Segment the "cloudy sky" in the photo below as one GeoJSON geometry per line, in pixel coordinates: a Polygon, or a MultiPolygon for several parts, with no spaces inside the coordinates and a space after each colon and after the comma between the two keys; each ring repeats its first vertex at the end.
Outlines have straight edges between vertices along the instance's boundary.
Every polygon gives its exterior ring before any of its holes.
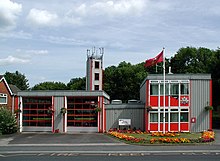
{"type": "Polygon", "coordinates": [[[165,51],[166,57],[171,57],[177,52],[179,48],[188,46],[199,47],[205,47],[215,50],[219,47],[220,37],[220,0],[118,0],[0,0],[0,74],[4,74],[6,71],[11,72],[19,71],[26,76],[29,81],[31,87],[41,82],[50,81],[58,81],[68,83],[72,78],[85,76],[86,49],[91,49],[95,46],[105,48],[104,59],[104,66],[118,65],[122,61],[130,62],[134,64],[142,62],[149,58],[153,57],[157,54],[165,47],[165,51]]]}

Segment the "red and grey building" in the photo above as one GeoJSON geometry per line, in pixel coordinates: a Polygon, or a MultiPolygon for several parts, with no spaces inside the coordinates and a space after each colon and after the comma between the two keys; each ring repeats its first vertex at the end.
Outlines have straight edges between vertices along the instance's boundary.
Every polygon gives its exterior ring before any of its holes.
{"type": "Polygon", "coordinates": [[[103,49],[100,49],[100,54],[95,55],[94,50],[91,55],[87,52],[87,63],[86,86],[86,90],[84,91],[63,90],[39,91],[22,91],[18,93],[19,99],[19,109],[22,111],[19,118],[20,131],[40,131],[63,132],[61,133],[70,132],[106,132],[106,117],[105,110],[106,104],[109,104],[110,96],[102,90],[103,58],[103,49]],[[60,111],[63,109],[67,111],[65,114],[60,111]]]}
{"type": "Polygon", "coordinates": [[[17,115],[20,132],[29,131],[38,131],[59,132],[63,133],[70,132],[105,132],[113,128],[119,128],[119,119],[127,119],[131,120],[131,124],[128,128],[133,128],[140,129],[144,131],[163,131],[190,132],[199,132],[205,130],[212,129],[212,111],[206,111],[204,106],[212,106],[212,82],[210,74],[166,74],[165,85],[165,109],[163,103],[164,94],[163,89],[164,82],[162,74],[149,74],[140,87],[140,100],[131,100],[127,103],[118,102],[110,104],[110,97],[103,89],[103,50],[101,47],[99,56],[95,50],[90,54],[87,50],[86,77],[86,91],[65,90],[35,91],[20,91],[12,86],[9,86],[3,76],[0,77],[0,104],[8,106],[13,112],[18,111],[17,115]],[[62,110],[68,111],[62,114],[62,110]]]}
{"type": "Polygon", "coordinates": [[[205,110],[206,106],[212,106],[212,82],[210,74],[167,74],[165,82],[165,110],[163,102],[164,96],[163,85],[164,87],[163,75],[153,74],[147,77],[143,82],[140,88],[140,99],[145,105],[145,131],[163,131],[164,126],[164,122],[163,120],[165,111],[165,131],[192,132],[197,132],[205,130],[212,129],[212,111],[205,110]],[[151,110],[147,110],[150,106],[151,110]]]}
{"type": "Polygon", "coordinates": [[[56,91],[25,91],[19,92],[19,108],[22,112],[20,114],[19,118],[20,132],[29,131],[38,131],[59,132],[63,133],[70,132],[106,132],[105,112],[105,105],[109,103],[109,96],[103,91],[69,91],[71,90],[63,91],[56,91]],[[94,108],[98,107],[103,110],[97,112],[94,108]],[[64,107],[67,111],[66,113],[62,113],[61,111],[64,107]]]}

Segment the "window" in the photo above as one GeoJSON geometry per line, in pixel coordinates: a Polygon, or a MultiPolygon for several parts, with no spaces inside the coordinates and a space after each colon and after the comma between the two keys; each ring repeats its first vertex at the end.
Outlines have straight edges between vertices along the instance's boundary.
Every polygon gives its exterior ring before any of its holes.
{"type": "Polygon", "coordinates": [[[7,104],[7,94],[0,93],[0,104],[7,104]]]}
{"type": "Polygon", "coordinates": [[[182,95],[186,95],[189,94],[189,89],[188,91],[189,87],[189,84],[187,83],[182,83],[181,86],[181,93],[182,95]]]}
{"type": "Polygon", "coordinates": [[[150,95],[158,95],[158,84],[151,84],[150,87],[150,95]]]}
{"type": "MultiPolygon", "coordinates": [[[[165,116],[165,122],[168,122],[168,113],[166,111],[165,116]]],[[[160,122],[163,122],[163,113],[160,113],[160,122]]]]}
{"type": "Polygon", "coordinates": [[[170,113],[170,122],[178,122],[178,113],[170,113]]]}
{"type": "Polygon", "coordinates": [[[97,61],[95,61],[95,68],[98,69],[99,69],[99,62],[97,61]]]}
{"type": "Polygon", "coordinates": [[[150,113],[150,122],[158,122],[158,113],[150,113]]]}
{"type": "Polygon", "coordinates": [[[180,115],[180,121],[183,122],[188,122],[188,112],[181,112],[180,115]]]}
{"type": "Polygon", "coordinates": [[[99,80],[99,73],[95,73],[95,80],[99,80]]]}
{"type": "Polygon", "coordinates": [[[96,85],[94,86],[95,90],[99,90],[99,85],[96,85]]]}
{"type": "Polygon", "coordinates": [[[171,95],[179,95],[179,84],[170,84],[171,88],[170,86],[170,91],[171,95]]]}
{"type": "MultiPolygon", "coordinates": [[[[161,84],[160,85],[160,95],[164,95],[164,88],[162,87],[164,87],[163,83],[161,84]]],[[[168,95],[169,93],[169,86],[166,82],[165,87],[165,95],[168,95]]]]}

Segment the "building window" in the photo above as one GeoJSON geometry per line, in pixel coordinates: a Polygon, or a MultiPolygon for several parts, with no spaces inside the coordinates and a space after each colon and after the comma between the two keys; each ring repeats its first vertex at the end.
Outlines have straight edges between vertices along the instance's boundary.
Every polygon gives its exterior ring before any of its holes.
{"type": "Polygon", "coordinates": [[[170,122],[178,122],[178,113],[170,113],[170,122]]]}
{"type": "Polygon", "coordinates": [[[99,80],[99,73],[95,73],[95,80],[99,80]]]}
{"type": "Polygon", "coordinates": [[[170,86],[170,91],[171,95],[179,95],[179,84],[170,84],[171,88],[170,86]]]}
{"type": "Polygon", "coordinates": [[[182,83],[181,86],[181,94],[184,95],[188,95],[189,93],[189,84],[187,83],[182,83]]]}
{"type": "Polygon", "coordinates": [[[0,104],[7,104],[7,94],[0,93],[0,104]]]}
{"type": "Polygon", "coordinates": [[[150,122],[158,122],[158,113],[151,113],[150,116],[150,122]]]}
{"type": "Polygon", "coordinates": [[[95,61],[95,68],[98,69],[99,69],[99,62],[97,61],[95,61]]]}
{"type": "Polygon", "coordinates": [[[189,112],[188,111],[190,110],[186,109],[181,109],[180,116],[180,122],[188,122],[189,118],[188,120],[188,114],[189,112]]]}
{"type": "MultiPolygon", "coordinates": [[[[177,109],[170,109],[170,110],[169,112],[166,108],[165,113],[165,120],[166,124],[168,122],[174,123],[185,122],[189,122],[189,109],[187,108],[185,109],[181,109],[181,111],[180,111],[177,109]],[[170,114],[170,117],[167,116],[170,114]]],[[[154,123],[159,121],[158,115],[158,111],[153,111],[155,110],[151,111],[150,112],[150,118],[149,122],[154,123]]],[[[159,112],[160,119],[160,123],[164,122],[163,121],[164,112],[162,108],[159,112]]]]}
{"type": "Polygon", "coordinates": [[[94,86],[95,90],[99,90],[99,85],[96,85],[94,86]]]}
{"type": "MultiPolygon", "coordinates": [[[[162,84],[164,83],[160,84],[160,95],[164,95],[164,84],[162,84]]],[[[165,86],[165,95],[168,95],[169,93],[169,84],[166,83],[165,86]]]]}
{"type": "MultiPolygon", "coordinates": [[[[161,110],[160,117],[160,122],[163,122],[163,117],[164,115],[162,111],[161,110]]],[[[165,122],[168,122],[168,114],[166,110],[165,117],[165,122]]]]}
{"type": "Polygon", "coordinates": [[[150,95],[158,95],[158,84],[151,84],[150,87],[150,95]]]}

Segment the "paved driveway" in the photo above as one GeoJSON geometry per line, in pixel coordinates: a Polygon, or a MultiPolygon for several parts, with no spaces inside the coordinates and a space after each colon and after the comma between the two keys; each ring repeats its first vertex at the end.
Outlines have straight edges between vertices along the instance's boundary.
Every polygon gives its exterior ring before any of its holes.
{"type": "Polygon", "coordinates": [[[104,134],[98,133],[89,133],[69,134],[59,134],[41,133],[24,133],[20,134],[16,134],[9,137],[7,138],[9,139],[7,144],[103,144],[122,143],[117,140],[110,137],[104,134]]]}
{"type": "MultiPolygon", "coordinates": [[[[125,144],[104,134],[100,133],[82,133],[66,134],[62,134],[42,133],[23,133],[21,134],[17,134],[2,136],[0,138],[0,145],[22,145],[20,144],[27,145],[27,144],[34,145],[49,145],[62,144],[81,145],[94,145],[109,144],[116,145],[125,144]]],[[[215,134],[216,132],[215,138],[215,142],[212,143],[215,145],[220,145],[220,130],[215,129],[215,134]]]]}

